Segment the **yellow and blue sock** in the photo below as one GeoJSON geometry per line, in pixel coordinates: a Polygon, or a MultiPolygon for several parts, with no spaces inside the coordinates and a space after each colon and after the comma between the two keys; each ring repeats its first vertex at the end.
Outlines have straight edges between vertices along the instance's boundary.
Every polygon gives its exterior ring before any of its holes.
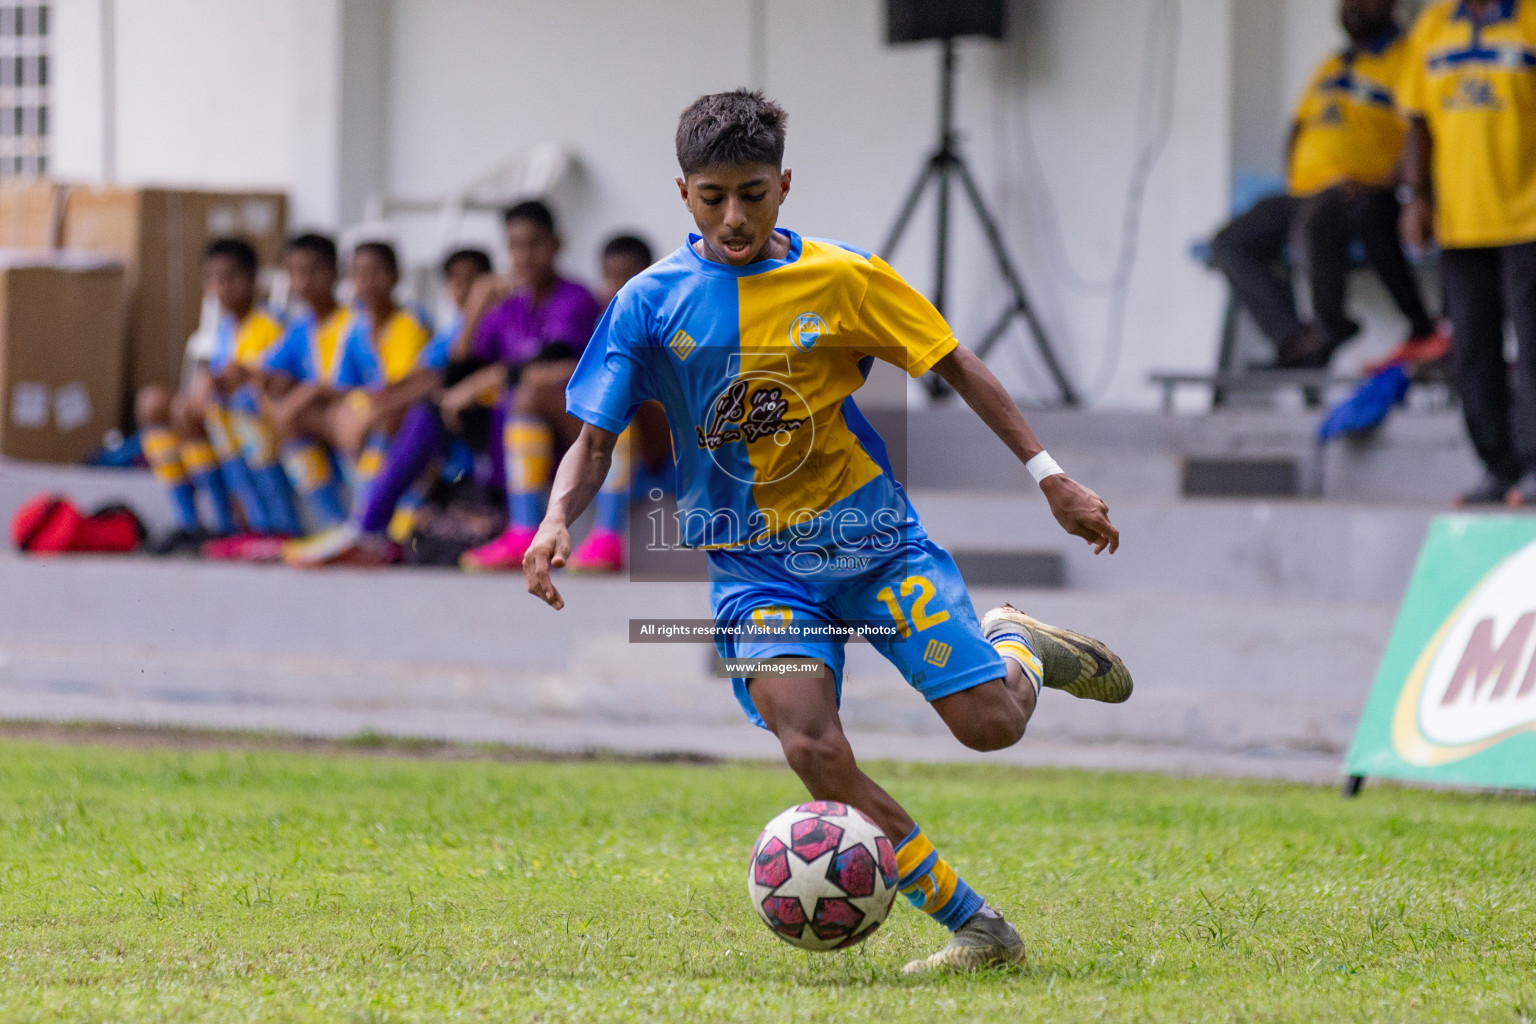
{"type": "Polygon", "coordinates": [[[271,528],[250,469],[242,458],[228,411],[220,407],[213,407],[206,415],[204,421],[206,432],[219,461],[219,469],[229,491],[234,497],[242,512],[248,528],[257,532],[269,532],[271,528]]]}
{"type": "Polygon", "coordinates": [[[632,481],[631,438],[633,431],[632,426],[620,434],[615,445],[609,471],[599,492],[594,501],[595,530],[617,533],[623,531],[632,481]]]}
{"type": "Polygon", "coordinates": [[[336,474],[329,454],[321,445],[311,439],[302,439],[283,443],[281,447],[282,463],[299,497],[315,519],[317,528],[328,528],[345,522],[348,515],[344,489],[336,474]]]}
{"type": "Polygon", "coordinates": [[[543,492],[549,482],[553,450],[553,432],[545,421],[535,417],[509,416],[504,429],[504,444],[509,521],[512,526],[536,528],[542,517],[543,492]]]}
{"type": "Polygon", "coordinates": [[[231,417],[240,452],[249,470],[257,497],[264,511],[264,517],[271,532],[292,536],[300,534],[302,530],[292,488],[278,458],[278,449],[275,434],[257,409],[237,407],[231,417]]]}
{"type": "Polygon", "coordinates": [[[984,906],[984,899],[972,889],[936,851],[919,827],[915,827],[895,848],[898,871],[898,890],[917,908],[951,931],[955,931],[984,906]]]}
{"type": "Polygon", "coordinates": [[[1022,669],[1024,678],[1031,686],[1038,701],[1043,681],[1043,663],[1033,647],[1032,639],[1021,629],[1015,632],[1008,632],[995,634],[988,638],[990,642],[1002,657],[1015,661],[1022,669]]]}
{"type": "Polygon", "coordinates": [[[402,545],[407,544],[415,530],[418,516],[426,500],[426,488],[418,484],[406,492],[397,503],[386,529],[386,535],[393,541],[402,545]]]}
{"type": "Polygon", "coordinates": [[[163,426],[149,426],[141,430],[141,443],[145,457],[156,480],[165,488],[170,499],[178,528],[189,532],[202,530],[196,506],[195,491],[187,476],[181,461],[179,440],[174,432],[163,426]]]}
{"type": "Polygon", "coordinates": [[[183,442],[180,447],[181,461],[189,481],[196,490],[201,490],[206,496],[213,515],[214,528],[221,536],[235,533],[236,523],[230,496],[220,469],[215,451],[206,440],[196,439],[183,442]]]}
{"type": "Polygon", "coordinates": [[[353,495],[353,506],[359,515],[368,498],[372,484],[382,470],[388,453],[390,438],[381,432],[373,432],[368,437],[354,467],[352,483],[353,495]]]}

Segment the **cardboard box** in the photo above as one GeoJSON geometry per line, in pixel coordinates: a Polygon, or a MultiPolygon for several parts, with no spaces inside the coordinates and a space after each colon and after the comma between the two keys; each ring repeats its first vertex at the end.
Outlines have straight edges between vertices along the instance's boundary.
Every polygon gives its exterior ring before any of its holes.
{"type": "Polygon", "coordinates": [[[76,463],[100,446],[106,432],[117,425],[123,377],[126,288],[124,267],[114,260],[44,251],[0,250],[0,453],[15,458],[64,463],[76,463]]]}
{"type": "Polygon", "coordinates": [[[16,248],[34,250],[54,249],[58,246],[62,223],[64,190],[56,183],[43,180],[20,181],[13,179],[0,179],[0,248],[16,248]]]}
{"type": "Polygon", "coordinates": [[[266,266],[279,263],[286,230],[286,197],[279,193],[245,193],[163,189],[89,188],[70,188],[64,203],[62,246],[69,251],[107,252],[123,260],[128,270],[130,299],[123,413],[126,417],[132,394],[148,383],[175,388],[179,382],[187,341],[198,327],[202,301],[201,253],[212,238],[234,235],[251,242],[266,266]]]}

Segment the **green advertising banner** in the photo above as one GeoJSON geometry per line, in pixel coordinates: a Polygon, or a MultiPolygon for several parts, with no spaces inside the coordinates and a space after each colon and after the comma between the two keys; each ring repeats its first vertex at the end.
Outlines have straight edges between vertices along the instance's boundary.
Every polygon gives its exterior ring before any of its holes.
{"type": "Polygon", "coordinates": [[[1346,774],[1500,788],[1536,788],[1536,516],[1454,516],[1437,517],[1430,529],[1346,761],[1346,774]]]}

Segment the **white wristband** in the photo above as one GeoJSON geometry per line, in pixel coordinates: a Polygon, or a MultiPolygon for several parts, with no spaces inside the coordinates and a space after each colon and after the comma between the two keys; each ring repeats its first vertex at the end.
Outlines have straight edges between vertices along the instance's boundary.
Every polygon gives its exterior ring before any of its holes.
{"type": "Polygon", "coordinates": [[[1046,451],[1043,450],[1025,464],[1025,468],[1038,484],[1048,477],[1065,472],[1046,451]]]}

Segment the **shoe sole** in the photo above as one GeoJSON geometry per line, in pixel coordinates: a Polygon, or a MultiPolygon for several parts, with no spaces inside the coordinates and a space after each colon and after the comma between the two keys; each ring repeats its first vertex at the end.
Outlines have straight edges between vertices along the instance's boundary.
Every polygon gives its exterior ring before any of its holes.
{"type": "Polygon", "coordinates": [[[569,563],[565,568],[566,572],[573,575],[614,575],[624,572],[624,563],[600,562],[602,563],[569,563]]]}
{"type": "Polygon", "coordinates": [[[461,560],[458,565],[462,571],[475,574],[487,574],[504,573],[522,570],[522,562],[514,564],[468,562],[461,560]]]}
{"type": "Polygon", "coordinates": [[[1024,945],[1014,946],[975,946],[946,948],[926,958],[909,962],[902,972],[909,975],[938,971],[965,972],[996,968],[1004,968],[1023,964],[1026,960],[1026,951],[1024,945]]]}
{"type": "Polygon", "coordinates": [[[1048,681],[1044,685],[1061,690],[1079,698],[1108,703],[1120,703],[1129,699],[1134,688],[1131,675],[1121,659],[1103,643],[1091,637],[1042,622],[1008,604],[987,612],[981,623],[983,634],[989,636],[997,624],[1006,621],[1046,634],[1072,649],[1077,655],[1080,668],[1078,676],[1068,684],[1057,686],[1048,681]]]}

